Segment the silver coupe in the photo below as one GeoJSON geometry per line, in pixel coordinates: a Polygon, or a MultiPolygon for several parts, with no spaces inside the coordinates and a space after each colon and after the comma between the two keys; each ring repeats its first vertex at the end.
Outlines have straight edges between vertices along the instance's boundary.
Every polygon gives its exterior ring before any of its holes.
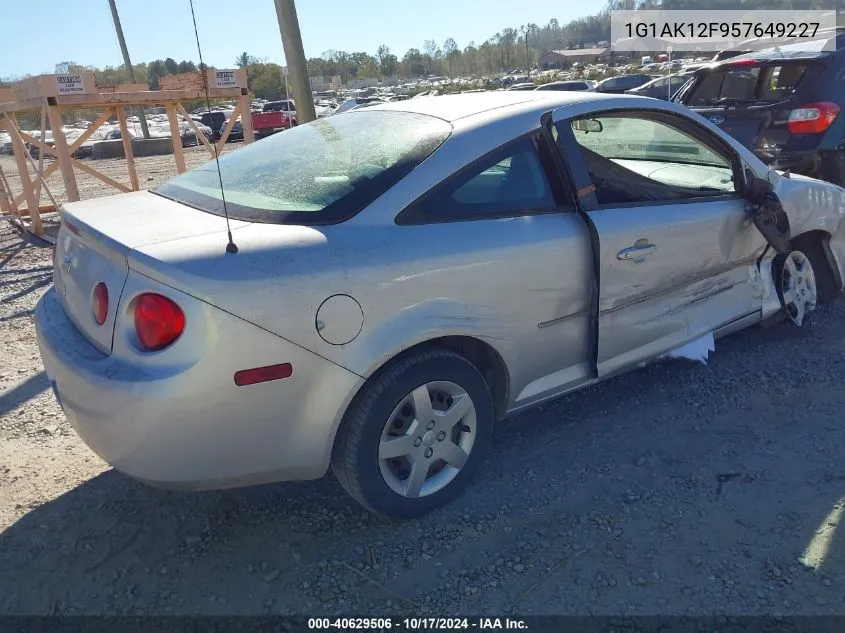
{"type": "Polygon", "coordinates": [[[54,282],[35,312],[39,346],[55,395],[81,438],[110,465],[134,478],[167,488],[206,489],[322,477],[331,467],[343,488],[371,511],[399,517],[415,517],[453,498],[478,470],[496,423],[505,416],[718,336],[776,317],[802,324],[819,300],[842,290],[845,273],[845,190],[817,180],[774,172],[727,134],[681,105],[640,97],[552,91],[501,91],[434,97],[376,105],[298,126],[220,158],[186,173],[155,189],[63,205],[55,257],[54,282]]]}

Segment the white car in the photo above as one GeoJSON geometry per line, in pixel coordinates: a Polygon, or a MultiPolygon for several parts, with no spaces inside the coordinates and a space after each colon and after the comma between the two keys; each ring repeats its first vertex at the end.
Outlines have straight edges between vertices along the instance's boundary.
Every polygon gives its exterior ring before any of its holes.
{"type": "Polygon", "coordinates": [[[718,127],[681,105],[649,98],[581,92],[506,91],[453,95],[377,105],[303,124],[219,158],[189,171],[154,189],[62,205],[52,288],[39,300],[35,321],[46,374],[69,420],[85,442],[113,467],[140,480],[169,487],[205,489],[323,476],[331,466],[341,485],[366,508],[391,516],[416,517],[454,498],[477,471],[497,422],[508,415],[691,347],[712,346],[712,339],[778,316],[802,325],[820,298],[841,291],[845,274],[845,189],[809,178],[779,175],[718,127]]]}

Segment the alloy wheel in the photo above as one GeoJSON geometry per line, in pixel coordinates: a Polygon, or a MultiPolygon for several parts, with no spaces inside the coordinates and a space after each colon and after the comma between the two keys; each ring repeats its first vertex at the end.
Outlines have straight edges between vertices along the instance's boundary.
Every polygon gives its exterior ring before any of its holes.
{"type": "Polygon", "coordinates": [[[385,482],[395,492],[403,497],[418,498],[436,493],[453,481],[466,463],[475,441],[477,428],[475,405],[467,392],[457,384],[445,380],[422,384],[404,397],[394,409],[386,422],[380,439],[378,455],[380,471],[385,482]]]}
{"type": "Polygon", "coordinates": [[[815,309],[818,297],[815,275],[812,265],[808,257],[802,251],[792,251],[783,261],[781,270],[779,291],[781,295],[783,305],[789,319],[796,325],[801,326],[806,315],[815,309]]]}

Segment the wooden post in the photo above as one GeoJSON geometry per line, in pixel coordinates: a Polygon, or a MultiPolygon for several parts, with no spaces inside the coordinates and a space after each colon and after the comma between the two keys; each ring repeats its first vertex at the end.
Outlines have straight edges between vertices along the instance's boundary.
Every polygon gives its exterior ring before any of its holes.
{"type": "MultiPolygon", "coordinates": [[[[44,166],[44,152],[39,150],[39,157],[38,168],[36,174],[37,178],[36,183],[36,198],[40,208],[41,190],[43,180],[44,166]]],[[[45,143],[46,129],[46,105],[41,108],[40,135],[41,133],[40,140],[45,143]]]]}
{"type": "Polygon", "coordinates": [[[61,113],[58,105],[48,105],[48,114],[53,135],[56,150],[56,154],[64,182],[67,199],[72,202],[81,200],[80,199],[70,154],[66,139],[62,127],[61,113]]]}
{"type": "Polygon", "coordinates": [[[43,232],[40,217],[40,212],[38,202],[35,197],[35,193],[32,181],[29,173],[26,155],[27,149],[17,129],[17,123],[13,118],[6,127],[12,137],[13,149],[21,184],[27,204],[27,208],[33,227],[35,234],[40,236],[43,232]]]}
{"type": "Polygon", "coordinates": [[[199,128],[194,120],[190,116],[181,104],[177,104],[177,109],[185,118],[194,131],[199,141],[201,141],[209,152],[212,158],[216,157],[215,149],[208,140],[203,132],[199,128]]]}
{"type": "Polygon", "coordinates": [[[167,102],[166,107],[170,128],[175,160],[177,169],[177,173],[181,174],[186,171],[186,167],[182,145],[181,132],[177,115],[177,107],[175,102],[167,102]]]}
{"type": "Polygon", "coordinates": [[[255,140],[251,114],[251,106],[249,94],[242,94],[239,98],[239,100],[244,141],[246,143],[251,143],[255,140]]]}
{"type": "Polygon", "coordinates": [[[126,118],[125,110],[123,106],[117,106],[116,113],[121,133],[121,137],[122,141],[132,190],[139,191],[139,185],[138,178],[134,161],[134,155],[132,145],[133,138],[129,133],[126,118]]]}
{"type": "MultiPolygon", "coordinates": [[[[0,211],[4,214],[17,214],[17,209],[14,205],[14,200],[10,190],[8,188],[7,180],[3,171],[2,166],[0,166],[0,211]]],[[[0,125],[0,129],[4,128],[0,125]]]]}
{"type": "Polygon", "coordinates": [[[235,108],[225,126],[220,138],[215,145],[215,156],[219,155],[225,147],[225,143],[228,138],[235,123],[241,111],[241,104],[239,103],[235,108]]]}

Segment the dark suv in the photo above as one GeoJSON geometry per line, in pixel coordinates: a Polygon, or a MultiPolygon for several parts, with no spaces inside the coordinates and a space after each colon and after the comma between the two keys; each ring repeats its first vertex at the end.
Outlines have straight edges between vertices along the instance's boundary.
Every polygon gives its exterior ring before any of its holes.
{"type": "Polygon", "coordinates": [[[219,140],[221,127],[224,126],[228,119],[226,113],[219,111],[209,111],[201,113],[200,122],[208,127],[212,130],[212,137],[210,140],[215,141],[219,140]]]}
{"type": "Polygon", "coordinates": [[[683,103],[729,133],[775,169],[788,170],[845,186],[845,122],[839,112],[845,98],[845,33],[838,31],[819,39],[799,44],[787,43],[779,47],[743,54],[695,71],[692,79],[673,97],[673,101],[683,103]],[[835,50],[823,50],[826,44],[835,50]]]}

